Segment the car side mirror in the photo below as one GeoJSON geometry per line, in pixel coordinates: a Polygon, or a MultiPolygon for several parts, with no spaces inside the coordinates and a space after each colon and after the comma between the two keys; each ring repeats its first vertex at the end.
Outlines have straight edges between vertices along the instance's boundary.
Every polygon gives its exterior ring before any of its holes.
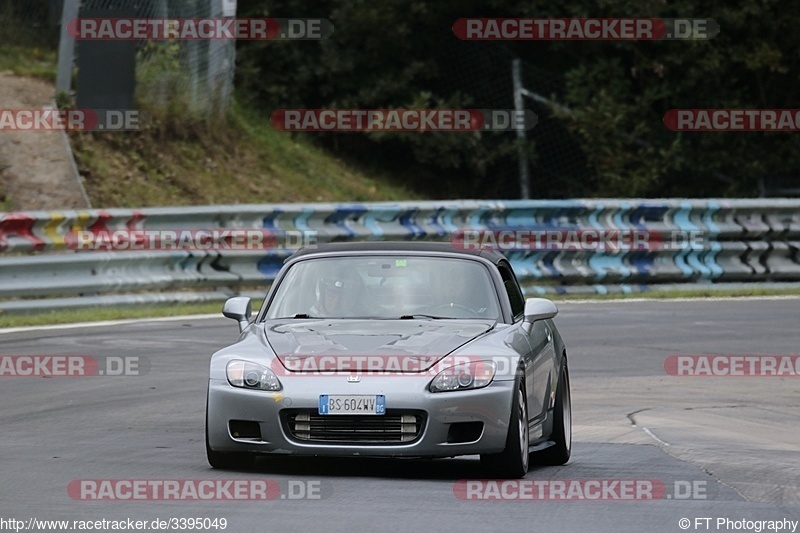
{"type": "Polygon", "coordinates": [[[539,320],[550,319],[554,318],[558,314],[558,309],[552,301],[544,298],[530,298],[525,300],[524,315],[525,322],[532,323],[539,320]]]}
{"type": "Polygon", "coordinates": [[[238,320],[240,332],[244,330],[249,323],[252,313],[252,308],[251,299],[248,297],[234,297],[227,300],[223,307],[222,313],[225,317],[238,320]]]}

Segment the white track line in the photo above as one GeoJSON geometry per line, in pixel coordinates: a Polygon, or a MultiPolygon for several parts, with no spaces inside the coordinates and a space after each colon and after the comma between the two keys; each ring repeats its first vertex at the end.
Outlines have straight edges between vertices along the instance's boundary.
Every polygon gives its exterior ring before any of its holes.
{"type": "Polygon", "coordinates": [[[21,332],[73,329],[97,327],[109,327],[113,326],[149,322],[167,322],[189,320],[202,320],[214,318],[222,318],[222,314],[200,314],[196,315],[185,315],[164,317],[150,318],[123,319],[115,320],[66,324],[32,326],[5,328],[0,328],[0,335],[5,334],[21,332]]]}
{"type": "Polygon", "coordinates": [[[641,427],[641,429],[653,439],[664,446],[670,446],[670,444],[658,438],[649,428],[645,427],[641,427]]]}

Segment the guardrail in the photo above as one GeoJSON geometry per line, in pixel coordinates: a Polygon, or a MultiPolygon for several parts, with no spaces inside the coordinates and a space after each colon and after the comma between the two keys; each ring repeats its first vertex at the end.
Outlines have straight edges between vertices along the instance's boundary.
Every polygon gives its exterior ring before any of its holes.
{"type": "Polygon", "coordinates": [[[460,230],[495,231],[639,230],[666,235],[701,234],[704,245],[622,250],[552,249],[545,247],[510,247],[504,251],[529,292],[603,292],[611,290],[643,291],[656,285],[786,282],[800,282],[800,200],[685,200],[677,199],[552,201],[442,201],[357,204],[292,204],[0,213],[0,311],[14,312],[46,306],[52,308],[124,302],[187,300],[186,290],[207,291],[210,298],[223,298],[245,287],[267,287],[284,261],[294,250],[289,247],[252,251],[154,251],[78,252],[69,249],[66,237],[73,231],[255,229],[279,232],[313,232],[331,241],[366,240],[424,240],[447,241],[460,230]],[[31,298],[49,298],[48,305],[31,298]]]}

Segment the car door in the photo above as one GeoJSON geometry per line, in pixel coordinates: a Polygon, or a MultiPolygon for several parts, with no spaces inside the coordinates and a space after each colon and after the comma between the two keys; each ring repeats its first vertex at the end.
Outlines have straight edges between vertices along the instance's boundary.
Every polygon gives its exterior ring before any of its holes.
{"type": "MultiPolygon", "coordinates": [[[[546,321],[538,321],[528,327],[519,328],[521,332],[525,332],[528,343],[528,351],[523,355],[526,371],[526,389],[530,422],[539,423],[543,420],[549,407],[551,392],[550,388],[551,378],[554,368],[555,353],[552,330],[546,321]]],[[[523,320],[524,312],[524,298],[515,275],[508,264],[501,262],[498,266],[507,293],[510,301],[515,322],[523,320]]],[[[536,438],[537,434],[531,434],[531,438],[536,438]]]]}
{"type": "Polygon", "coordinates": [[[529,406],[530,417],[537,423],[543,421],[551,405],[551,397],[554,393],[551,386],[554,369],[555,354],[552,331],[547,321],[537,321],[531,326],[529,340],[533,354],[533,377],[534,389],[531,395],[533,399],[529,406]]]}

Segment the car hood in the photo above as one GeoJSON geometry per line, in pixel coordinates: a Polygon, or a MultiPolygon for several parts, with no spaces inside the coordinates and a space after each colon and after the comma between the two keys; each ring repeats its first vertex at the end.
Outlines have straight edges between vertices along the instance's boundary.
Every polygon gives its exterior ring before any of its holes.
{"type": "Polygon", "coordinates": [[[403,368],[414,368],[425,370],[456,349],[493,328],[494,322],[470,320],[304,320],[291,319],[267,322],[264,329],[267,340],[277,357],[286,368],[297,371],[303,368],[316,368],[316,364],[304,365],[305,360],[327,356],[327,368],[333,370],[353,370],[354,357],[368,356],[371,370],[403,368]]]}

